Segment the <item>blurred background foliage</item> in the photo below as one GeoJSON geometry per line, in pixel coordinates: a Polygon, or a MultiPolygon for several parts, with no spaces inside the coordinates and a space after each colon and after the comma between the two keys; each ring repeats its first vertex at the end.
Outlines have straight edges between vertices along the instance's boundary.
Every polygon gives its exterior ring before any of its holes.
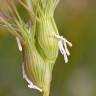
{"type": "MultiPolygon", "coordinates": [[[[55,18],[60,34],[61,34],[73,43],[73,47],[69,50],[71,50],[71,55],[68,64],[64,64],[63,56],[59,55],[53,70],[53,77],[50,96],[96,96],[96,0],[60,0],[59,6],[57,8],[55,12],[55,18]]],[[[21,53],[18,50],[17,44],[15,38],[10,34],[2,29],[0,29],[0,96],[40,96],[40,93],[35,90],[29,89],[25,80],[22,79],[21,67],[22,59],[21,53]]],[[[6,0],[0,0],[0,7],[5,10],[6,10],[6,0]]]]}

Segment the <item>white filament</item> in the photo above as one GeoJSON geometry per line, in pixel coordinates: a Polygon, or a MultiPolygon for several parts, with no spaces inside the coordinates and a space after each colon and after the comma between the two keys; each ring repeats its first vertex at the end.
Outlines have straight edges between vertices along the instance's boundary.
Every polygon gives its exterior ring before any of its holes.
{"type": "Polygon", "coordinates": [[[35,85],[33,83],[31,80],[29,80],[25,72],[24,65],[23,63],[22,65],[22,70],[23,78],[27,81],[29,89],[30,88],[32,88],[37,90],[41,92],[42,92],[42,89],[35,85]]]}
{"type": "Polygon", "coordinates": [[[68,58],[66,52],[64,48],[61,40],[60,40],[58,44],[59,49],[61,53],[64,57],[65,63],[69,62],[68,61],[68,58]]]}
{"type": "Polygon", "coordinates": [[[19,38],[17,37],[16,36],[17,44],[20,52],[21,50],[22,52],[22,46],[19,38]]]}
{"type": "Polygon", "coordinates": [[[72,43],[67,40],[67,39],[62,36],[56,35],[54,35],[55,37],[59,39],[58,46],[61,53],[64,57],[65,63],[68,63],[68,57],[70,54],[70,53],[67,47],[67,43],[70,47],[72,47],[72,43]]]}

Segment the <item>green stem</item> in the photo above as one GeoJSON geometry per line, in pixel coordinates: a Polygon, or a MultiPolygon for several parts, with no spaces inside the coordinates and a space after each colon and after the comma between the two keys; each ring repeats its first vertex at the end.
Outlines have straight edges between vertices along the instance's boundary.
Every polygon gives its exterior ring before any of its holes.
{"type": "Polygon", "coordinates": [[[43,92],[43,96],[49,96],[50,92],[50,87],[48,86],[47,85],[43,92]]]}
{"type": "Polygon", "coordinates": [[[45,90],[43,94],[43,96],[49,96],[49,90],[45,90]]]}

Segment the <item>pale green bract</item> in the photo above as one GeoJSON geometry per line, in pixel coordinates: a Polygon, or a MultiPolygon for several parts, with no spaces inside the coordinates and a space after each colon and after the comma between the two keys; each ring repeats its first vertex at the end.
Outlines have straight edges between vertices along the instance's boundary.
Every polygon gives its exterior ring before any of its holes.
{"type": "Polygon", "coordinates": [[[72,46],[72,44],[64,38],[61,36],[59,36],[58,30],[53,17],[55,9],[59,2],[59,0],[18,0],[18,2],[16,2],[13,0],[7,0],[8,2],[8,16],[6,16],[6,14],[1,15],[0,18],[0,25],[5,28],[16,37],[17,42],[19,47],[19,49],[22,53],[23,57],[23,61],[22,68],[23,77],[28,83],[29,84],[28,87],[31,88],[39,90],[41,92],[43,92],[43,96],[49,96],[50,86],[51,81],[52,77],[52,71],[56,60],[58,55],[58,51],[59,49],[63,56],[64,54],[65,63],[69,62],[68,61],[67,55],[68,57],[70,54],[68,50],[67,45],[72,46]],[[18,4],[25,9],[27,13],[24,14],[29,14],[28,17],[27,21],[23,19],[19,11],[18,10],[18,4]]]}

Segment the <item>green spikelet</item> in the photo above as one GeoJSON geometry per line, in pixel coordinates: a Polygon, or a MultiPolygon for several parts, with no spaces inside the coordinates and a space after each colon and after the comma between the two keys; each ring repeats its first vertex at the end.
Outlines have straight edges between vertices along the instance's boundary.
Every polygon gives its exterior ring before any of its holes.
{"type": "MultiPolygon", "coordinates": [[[[28,59],[25,64],[26,67],[25,67],[26,72],[28,75],[30,79],[35,85],[42,89],[44,94],[43,96],[49,96],[50,84],[52,77],[52,73],[53,67],[55,63],[56,59],[58,55],[58,39],[53,36],[53,34],[58,34],[58,31],[54,21],[53,15],[54,11],[51,9],[53,6],[53,10],[55,7],[54,3],[57,1],[54,2],[50,2],[53,0],[50,1],[46,0],[42,1],[44,0],[39,1],[37,0],[37,4],[35,6],[35,1],[32,2],[33,5],[31,6],[37,7],[38,11],[37,11],[32,7],[31,7],[35,14],[38,19],[37,21],[36,19],[36,22],[34,26],[35,26],[35,32],[33,32],[33,36],[31,46],[30,45],[30,42],[29,45],[31,48],[30,48],[26,50],[26,47],[25,49],[26,51],[24,51],[25,55],[24,54],[25,58],[25,61],[27,56],[28,58],[26,59],[28,59]],[[32,49],[29,52],[28,51],[30,49],[32,49]],[[52,3],[54,4],[52,5],[51,3],[52,3]],[[33,39],[34,37],[34,41],[33,39]]],[[[27,4],[29,4],[28,1],[27,4]]]]}
{"type": "Polygon", "coordinates": [[[64,38],[62,38],[59,34],[53,17],[55,9],[59,2],[59,0],[18,0],[18,2],[16,2],[13,0],[6,0],[8,4],[8,11],[2,14],[0,14],[0,25],[8,30],[11,34],[15,36],[17,40],[20,52],[21,51],[22,51],[23,59],[22,72],[23,70],[23,77],[28,83],[29,84],[28,87],[39,90],[40,91],[43,93],[43,96],[49,96],[51,79],[52,79],[52,72],[56,59],[58,55],[58,43],[60,48],[59,48],[61,52],[64,56],[66,62],[68,61],[67,56],[68,55],[70,55],[68,50],[67,49],[66,43],[67,43],[71,46],[70,42],[69,42],[64,38]],[[24,18],[18,9],[18,3],[20,8],[21,7],[27,11],[23,11],[26,12],[25,15],[27,14],[26,19],[24,19],[24,18]],[[64,42],[65,50],[63,47],[63,40],[64,42]]]}

